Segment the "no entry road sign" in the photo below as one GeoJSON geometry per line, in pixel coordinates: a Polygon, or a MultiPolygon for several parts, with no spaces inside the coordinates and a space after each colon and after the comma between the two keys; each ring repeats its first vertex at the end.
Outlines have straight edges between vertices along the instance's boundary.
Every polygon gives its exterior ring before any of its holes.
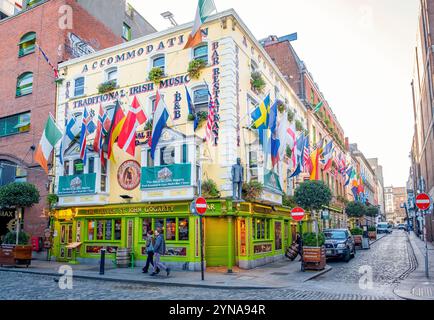
{"type": "Polygon", "coordinates": [[[305,215],[305,211],[301,208],[297,207],[292,210],[291,213],[293,219],[298,222],[302,221],[305,215]]]}
{"type": "Polygon", "coordinates": [[[429,209],[431,205],[431,201],[429,196],[427,194],[423,193],[421,194],[419,194],[416,198],[416,205],[419,209],[424,211],[429,209]]]}
{"type": "Polygon", "coordinates": [[[199,197],[198,199],[197,197],[195,204],[196,212],[201,215],[205,214],[207,210],[207,203],[205,198],[201,197],[199,197]]]}

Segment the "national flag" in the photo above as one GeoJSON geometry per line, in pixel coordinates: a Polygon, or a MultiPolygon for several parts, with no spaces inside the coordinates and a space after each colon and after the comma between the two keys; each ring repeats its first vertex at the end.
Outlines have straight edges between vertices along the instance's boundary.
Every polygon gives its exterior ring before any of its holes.
{"type": "Polygon", "coordinates": [[[55,122],[54,118],[50,113],[49,117],[46,123],[45,128],[40,141],[39,145],[35,154],[35,161],[40,164],[48,175],[48,161],[51,154],[53,150],[56,145],[62,138],[62,133],[55,122]]]}
{"type": "Polygon", "coordinates": [[[113,153],[115,143],[121,132],[121,130],[126,119],[125,115],[120,105],[119,101],[116,101],[116,104],[114,112],[113,117],[109,131],[108,138],[108,158],[112,160],[113,161],[115,161],[114,155],[114,151],[113,153]]]}
{"type": "Polygon", "coordinates": [[[80,158],[83,162],[85,166],[86,165],[87,155],[87,137],[89,133],[88,130],[88,125],[91,121],[91,117],[88,111],[87,110],[87,105],[84,109],[83,116],[81,131],[80,138],[80,158]]]}
{"type": "Polygon", "coordinates": [[[79,121],[72,115],[69,118],[66,122],[65,130],[60,147],[60,162],[63,166],[64,162],[64,154],[65,152],[69,147],[73,141],[75,141],[76,137],[80,134],[81,128],[79,121]]]}
{"type": "Polygon", "coordinates": [[[279,124],[277,134],[280,141],[279,154],[280,159],[284,159],[285,157],[286,149],[289,148],[292,150],[294,146],[294,143],[288,131],[290,128],[289,122],[287,118],[287,113],[285,112],[279,124]]]}
{"type": "Polygon", "coordinates": [[[321,109],[323,106],[323,101],[319,102],[314,108],[314,113],[318,113],[321,109]]]}
{"type": "Polygon", "coordinates": [[[208,106],[208,114],[206,128],[206,135],[204,139],[204,141],[210,142],[210,141],[214,140],[214,145],[217,145],[217,140],[219,133],[218,115],[217,112],[215,103],[211,93],[208,86],[209,103],[208,106]]]}
{"type": "Polygon", "coordinates": [[[104,122],[107,117],[107,116],[102,107],[100,104],[97,126],[93,147],[94,151],[98,153],[100,157],[101,164],[105,167],[105,161],[103,149],[104,134],[103,132],[104,122]]]}
{"type": "Polygon", "coordinates": [[[278,107],[278,101],[276,101],[270,108],[268,113],[267,124],[267,128],[270,129],[270,130],[273,135],[276,131],[277,129],[277,125],[278,107]]]}
{"type": "Polygon", "coordinates": [[[199,0],[194,23],[192,31],[184,48],[185,49],[194,47],[198,45],[203,42],[201,27],[206,21],[207,19],[216,9],[215,5],[213,0],[199,0]]]}
{"type": "Polygon", "coordinates": [[[323,156],[324,158],[322,162],[324,165],[324,172],[326,172],[330,170],[332,166],[332,161],[334,148],[333,147],[333,143],[331,140],[326,146],[324,150],[323,156]]]}
{"type": "Polygon", "coordinates": [[[192,115],[194,118],[194,131],[196,131],[199,123],[196,112],[195,107],[192,100],[190,93],[187,87],[188,86],[185,86],[187,101],[188,105],[189,115],[192,115]]]}
{"type": "Polygon", "coordinates": [[[274,135],[272,135],[271,140],[271,155],[272,167],[274,168],[276,165],[280,160],[279,147],[280,149],[280,140],[274,135]]]}
{"type": "Polygon", "coordinates": [[[319,164],[319,160],[323,150],[321,149],[323,148],[316,148],[312,153],[310,159],[311,157],[312,165],[312,169],[311,173],[310,180],[319,180],[319,175],[320,171],[319,164]]]}
{"type": "Polygon", "coordinates": [[[118,140],[118,145],[120,149],[129,154],[133,157],[135,157],[136,144],[136,140],[137,130],[138,126],[145,124],[147,120],[147,117],[144,112],[136,96],[135,96],[132,103],[129,111],[125,120],[120,134],[118,140]]]}
{"type": "Polygon", "coordinates": [[[310,156],[310,144],[309,139],[307,136],[305,139],[305,144],[303,150],[303,165],[304,171],[310,173],[312,170],[312,164],[310,156]]]}
{"type": "Polygon", "coordinates": [[[55,78],[58,79],[59,77],[59,73],[58,71],[50,61],[47,55],[39,45],[37,42],[36,45],[38,48],[40,52],[46,61],[52,69],[54,73],[55,78]]]}
{"type": "Polygon", "coordinates": [[[257,108],[253,111],[251,115],[253,122],[253,126],[257,129],[258,129],[260,144],[263,144],[264,140],[264,135],[268,133],[263,131],[268,129],[269,120],[268,122],[268,120],[270,108],[270,95],[269,93],[266,97],[257,108]]]}
{"type": "Polygon", "coordinates": [[[156,149],[164,128],[166,126],[169,115],[166,105],[158,90],[157,92],[156,101],[156,109],[154,114],[151,141],[151,156],[154,160],[156,149]]]}
{"type": "Polygon", "coordinates": [[[308,140],[308,136],[307,138],[304,134],[301,134],[293,148],[292,153],[292,158],[293,168],[296,168],[294,172],[290,177],[291,178],[296,177],[301,174],[303,166],[303,161],[304,149],[306,144],[306,140],[308,140]]]}

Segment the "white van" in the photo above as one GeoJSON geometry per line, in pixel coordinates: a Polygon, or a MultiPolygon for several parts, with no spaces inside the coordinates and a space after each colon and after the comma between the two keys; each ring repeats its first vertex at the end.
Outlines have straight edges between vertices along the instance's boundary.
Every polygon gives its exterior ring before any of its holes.
{"type": "Polygon", "coordinates": [[[377,232],[378,234],[383,233],[388,233],[388,234],[392,233],[392,227],[389,223],[385,222],[381,222],[377,224],[377,232]]]}

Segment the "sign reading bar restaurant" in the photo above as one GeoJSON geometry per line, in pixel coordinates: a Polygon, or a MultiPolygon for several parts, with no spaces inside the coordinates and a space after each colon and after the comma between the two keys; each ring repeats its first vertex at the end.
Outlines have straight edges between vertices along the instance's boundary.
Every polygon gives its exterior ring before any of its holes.
{"type": "Polygon", "coordinates": [[[63,176],[59,177],[58,195],[67,195],[88,194],[95,194],[96,192],[95,188],[96,184],[96,173],[91,174],[86,174],[71,176],[63,176]]]}
{"type": "Polygon", "coordinates": [[[168,187],[172,187],[191,186],[191,164],[175,164],[171,165],[156,167],[148,167],[142,168],[141,189],[151,189],[168,187]]]}

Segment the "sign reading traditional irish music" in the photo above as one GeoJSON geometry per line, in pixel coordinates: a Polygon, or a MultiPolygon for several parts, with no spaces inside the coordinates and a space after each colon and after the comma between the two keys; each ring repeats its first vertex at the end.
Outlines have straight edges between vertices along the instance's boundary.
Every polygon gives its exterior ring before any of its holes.
{"type": "Polygon", "coordinates": [[[89,194],[96,194],[95,186],[96,188],[96,173],[92,174],[85,174],[70,176],[63,176],[59,177],[58,195],[68,195],[89,194]]]}
{"type": "Polygon", "coordinates": [[[174,164],[172,165],[163,166],[157,167],[146,167],[142,168],[141,189],[150,189],[170,187],[174,187],[191,186],[191,164],[174,164]]]}

